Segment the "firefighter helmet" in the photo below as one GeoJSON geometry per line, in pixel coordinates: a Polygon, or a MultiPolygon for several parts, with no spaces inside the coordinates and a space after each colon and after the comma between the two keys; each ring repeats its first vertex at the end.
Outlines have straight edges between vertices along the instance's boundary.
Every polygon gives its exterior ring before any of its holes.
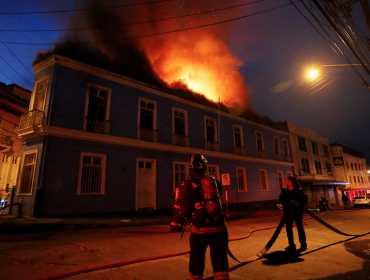
{"type": "Polygon", "coordinates": [[[204,156],[198,153],[194,153],[193,155],[189,157],[188,161],[189,169],[190,172],[203,172],[206,170],[207,160],[204,156]]]}

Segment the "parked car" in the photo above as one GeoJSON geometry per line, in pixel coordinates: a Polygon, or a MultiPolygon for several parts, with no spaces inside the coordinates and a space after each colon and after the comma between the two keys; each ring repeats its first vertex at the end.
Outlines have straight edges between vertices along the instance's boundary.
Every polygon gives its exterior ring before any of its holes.
{"type": "Polygon", "coordinates": [[[354,205],[355,207],[364,206],[369,207],[370,205],[370,196],[356,196],[354,199],[354,205]]]}

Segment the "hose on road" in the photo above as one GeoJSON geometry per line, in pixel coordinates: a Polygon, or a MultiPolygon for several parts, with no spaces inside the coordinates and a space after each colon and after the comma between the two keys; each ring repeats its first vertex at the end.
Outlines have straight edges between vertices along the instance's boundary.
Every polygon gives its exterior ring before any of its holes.
{"type": "MultiPolygon", "coordinates": [[[[147,261],[168,258],[188,254],[190,250],[186,251],[174,253],[143,258],[142,258],[113,263],[101,265],[79,269],[73,271],[65,272],[49,276],[38,278],[33,280],[50,280],[59,279],[75,275],[89,272],[98,270],[111,268],[121,266],[147,261]]],[[[247,238],[254,232],[276,228],[275,232],[267,243],[257,254],[242,261],[242,263],[246,263],[254,261],[260,258],[269,250],[276,240],[279,235],[281,230],[285,223],[285,216],[283,216],[278,226],[269,227],[257,229],[249,231],[247,235],[241,237],[229,239],[229,241],[234,241],[243,239],[247,238]]],[[[370,232],[364,234],[358,235],[348,234],[341,231],[335,228],[328,224],[313,213],[310,210],[306,209],[304,210],[313,218],[329,229],[341,235],[359,237],[364,236],[370,233],[370,232]]],[[[302,220],[306,220],[310,218],[306,218],[302,220]]]]}

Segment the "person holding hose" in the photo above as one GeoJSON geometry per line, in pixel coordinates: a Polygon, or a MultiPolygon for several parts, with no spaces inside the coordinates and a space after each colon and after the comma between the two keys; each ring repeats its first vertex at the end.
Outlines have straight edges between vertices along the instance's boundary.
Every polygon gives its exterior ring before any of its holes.
{"type": "Polygon", "coordinates": [[[306,237],[304,228],[303,227],[303,216],[304,210],[308,201],[307,195],[303,191],[298,182],[295,178],[290,176],[285,179],[286,187],[282,189],[279,199],[283,205],[283,209],[285,217],[286,229],[289,245],[285,250],[289,252],[296,252],[296,246],[294,242],[293,231],[293,222],[295,222],[298,232],[299,237],[299,241],[301,244],[300,251],[303,251],[307,249],[306,237]]]}
{"type": "Polygon", "coordinates": [[[226,227],[225,218],[222,210],[220,197],[222,190],[222,184],[213,176],[206,173],[207,169],[207,162],[206,158],[198,153],[194,153],[188,160],[189,170],[192,174],[181,189],[180,202],[181,213],[186,220],[188,224],[192,223],[190,241],[190,250],[189,271],[188,280],[202,280],[205,266],[205,255],[208,245],[210,248],[210,252],[214,275],[214,280],[224,280],[229,279],[228,251],[228,232],[226,227]]]}

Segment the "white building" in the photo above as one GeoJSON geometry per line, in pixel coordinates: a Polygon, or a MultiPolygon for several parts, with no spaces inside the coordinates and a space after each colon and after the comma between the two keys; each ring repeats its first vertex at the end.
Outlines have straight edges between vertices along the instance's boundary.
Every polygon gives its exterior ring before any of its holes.
{"type": "Polygon", "coordinates": [[[355,196],[363,196],[370,192],[370,187],[369,178],[366,166],[366,159],[365,155],[361,152],[345,146],[338,143],[330,144],[333,158],[334,166],[335,173],[337,180],[344,181],[350,183],[343,190],[349,198],[352,205],[352,201],[355,196]]]}
{"type": "Polygon", "coordinates": [[[286,122],[288,127],[294,165],[294,176],[297,178],[308,197],[308,208],[316,208],[324,196],[331,204],[338,204],[341,199],[341,188],[348,183],[344,180],[337,180],[336,175],[335,177],[330,150],[330,146],[328,138],[320,135],[311,129],[299,127],[292,123],[286,122]]]}

